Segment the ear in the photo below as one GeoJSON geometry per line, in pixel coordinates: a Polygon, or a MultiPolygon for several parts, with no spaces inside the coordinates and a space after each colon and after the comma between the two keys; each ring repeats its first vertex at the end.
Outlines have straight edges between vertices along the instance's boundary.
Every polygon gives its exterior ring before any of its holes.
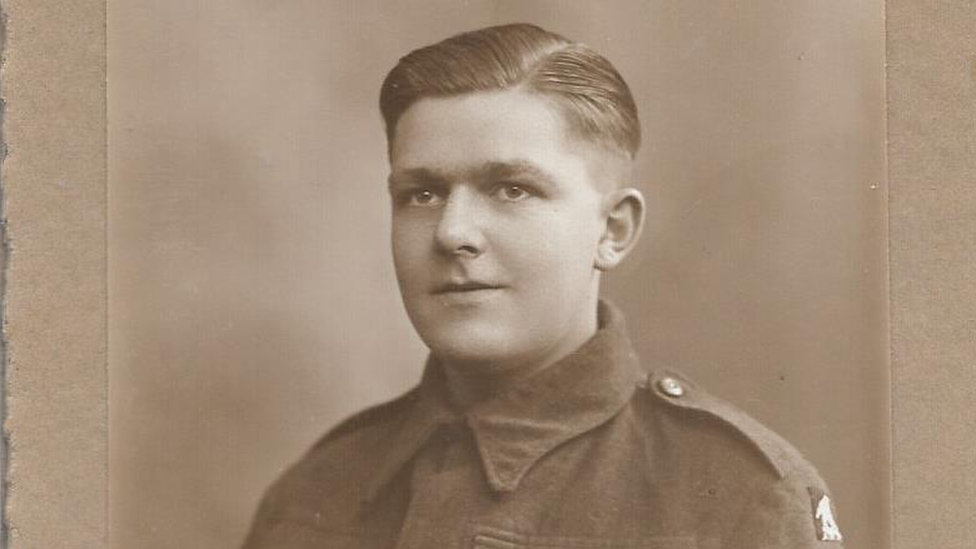
{"type": "Polygon", "coordinates": [[[635,246],[640,236],[642,230],[645,212],[644,196],[635,188],[621,188],[608,192],[604,198],[603,216],[605,220],[604,232],[598,245],[594,267],[601,271],[607,271],[613,268],[623,260],[635,246]]]}

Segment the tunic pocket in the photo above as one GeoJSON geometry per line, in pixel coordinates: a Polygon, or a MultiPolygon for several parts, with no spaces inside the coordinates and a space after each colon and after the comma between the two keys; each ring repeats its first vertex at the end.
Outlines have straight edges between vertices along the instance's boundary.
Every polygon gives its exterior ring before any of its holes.
{"type": "Polygon", "coordinates": [[[491,527],[480,527],[475,530],[472,539],[471,549],[697,549],[696,538],[685,536],[662,536],[614,539],[593,537],[573,537],[518,534],[491,527]]]}

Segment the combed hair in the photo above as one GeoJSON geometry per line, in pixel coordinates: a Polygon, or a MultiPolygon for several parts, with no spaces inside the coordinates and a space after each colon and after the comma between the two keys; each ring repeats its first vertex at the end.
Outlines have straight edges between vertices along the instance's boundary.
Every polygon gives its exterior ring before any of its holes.
{"type": "Polygon", "coordinates": [[[434,44],[413,51],[400,59],[384,80],[380,95],[380,108],[385,124],[388,143],[392,144],[398,120],[412,104],[425,97],[451,97],[473,92],[500,90],[518,87],[556,99],[570,127],[585,139],[624,151],[632,158],[636,155],[641,139],[637,109],[628,86],[609,61],[589,47],[531,24],[518,23],[484,28],[456,35],[434,44]]]}

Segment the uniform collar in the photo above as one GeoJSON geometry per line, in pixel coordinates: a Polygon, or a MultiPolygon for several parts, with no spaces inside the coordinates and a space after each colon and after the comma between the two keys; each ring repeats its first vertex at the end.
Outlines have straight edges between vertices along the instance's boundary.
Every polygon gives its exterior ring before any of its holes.
{"type": "Polygon", "coordinates": [[[429,359],[421,382],[408,396],[415,401],[390,441],[389,452],[365,492],[366,500],[372,500],[440,428],[467,424],[474,436],[488,482],[493,489],[500,492],[513,491],[530,468],[541,458],[556,447],[602,424],[617,414],[630,399],[641,376],[638,360],[627,336],[625,323],[620,312],[611,303],[601,300],[598,307],[598,329],[595,335],[574,352],[529,378],[510,390],[477,405],[464,413],[453,406],[439,365],[434,357],[429,359]]]}

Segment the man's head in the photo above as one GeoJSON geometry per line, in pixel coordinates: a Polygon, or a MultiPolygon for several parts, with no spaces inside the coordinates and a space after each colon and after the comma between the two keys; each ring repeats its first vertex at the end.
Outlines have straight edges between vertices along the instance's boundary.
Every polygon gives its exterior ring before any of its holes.
{"type": "Polygon", "coordinates": [[[608,62],[588,48],[530,25],[507,25],[463,34],[406,55],[384,81],[380,104],[386,122],[391,166],[390,189],[393,205],[393,251],[397,275],[407,312],[423,341],[443,360],[474,371],[495,372],[542,365],[557,360],[583,343],[595,331],[600,272],[614,267],[634,247],[644,215],[641,193],[628,187],[632,161],[640,140],[636,109],[626,85],[608,62]]]}

